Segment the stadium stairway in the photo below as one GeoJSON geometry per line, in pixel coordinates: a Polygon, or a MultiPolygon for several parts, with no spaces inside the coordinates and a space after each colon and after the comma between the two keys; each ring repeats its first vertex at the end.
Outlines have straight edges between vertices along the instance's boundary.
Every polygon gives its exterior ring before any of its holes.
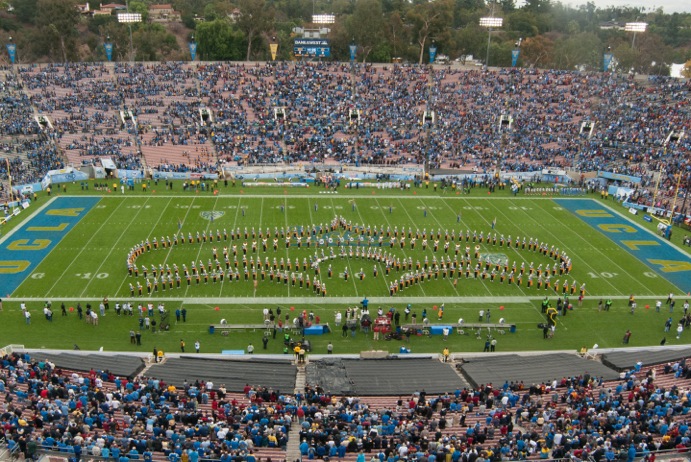
{"type": "MultiPolygon", "coordinates": [[[[300,442],[300,431],[301,425],[297,420],[292,423],[288,437],[288,442],[286,448],[286,461],[300,460],[301,456],[299,448],[300,442]]],[[[305,364],[297,365],[297,370],[295,384],[295,391],[304,390],[306,385],[306,379],[305,364]]]]}

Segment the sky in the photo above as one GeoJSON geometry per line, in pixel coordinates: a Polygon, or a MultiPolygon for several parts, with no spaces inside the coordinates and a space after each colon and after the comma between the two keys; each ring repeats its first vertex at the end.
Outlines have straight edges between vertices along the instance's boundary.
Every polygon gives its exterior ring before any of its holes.
{"type": "MultiPolygon", "coordinates": [[[[621,7],[627,6],[637,8],[642,8],[646,11],[650,10],[654,11],[662,6],[664,12],[668,14],[676,12],[691,13],[691,1],[687,0],[591,0],[599,10],[610,6],[621,7]]],[[[588,0],[562,0],[563,4],[575,7],[586,4],[588,0]]]]}

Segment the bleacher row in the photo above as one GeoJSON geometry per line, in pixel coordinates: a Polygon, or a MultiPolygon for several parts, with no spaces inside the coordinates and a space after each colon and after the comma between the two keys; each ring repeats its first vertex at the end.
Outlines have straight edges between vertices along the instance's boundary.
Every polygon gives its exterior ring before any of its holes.
{"type": "Polygon", "coordinates": [[[96,455],[123,462],[130,460],[178,461],[183,450],[188,452],[188,460],[283,461],[289,457],[288,433],[303,459],[336,459],[346,462],[369,460],[414,460],[448,457],[457,462],[479,455],[489,460],[520,460],[531,459],[610,460],[635,453],[638,458],[657,450],[688,451],[691,447],[688,431],[689,370],[684,361],[634,368],[615,381],[603,381],[585,375],[529,385],[516,383],[492,384],[431,396],[422,391],[410,396],[333,396],[316,385],[286,396],[266,388],[245,386],[243,390],[225,391],[222,385],[199,381],[176,388],[150,377],[140,376],[128,381],[103,371],[67,371],[17,354],[4,357],[0,384],[1,430],[11,449],[33,451],[31,440],[39,447],[68,454],[96,455]]]}
{"type": "Polygon", "coordinates": [[[215,63],[83,64],[18,66],[16,78],[6,71],[4,93],[14,103],[6,108],[14,122],[0,129],[1,136],[38,131],[31,118],[35,111],[50,117],[65,162],[77,165],[102,156],[114,158],[119,168],[159,167],[188,171],[213,171],[223,164],[338,162],[350,164],[420,164],[428,160],[432,169],[454,167],[467,172],[493,170],[499,151],[502,171],[538,171],[545,167],[573,167],[582,171],[603,170],[642,176],[647,180],[665,164],[667,174],[659,190],[667,191],[675,172],[688,168],[691,141],[687,135],[664,146],[669,131],[688,129],[691,121],[688,105],[676,103],[688,99],[691,83],[660,77],[638,80],[614,75],[528,69],[506,69],[489,72],[436,67],[430,74],[428,67],[356,65],[354,75],[343,63],[287,63],[251,64],[215,63]],[[138,120],[137,130],[120,119],[120,110],[132,110],[138,120]],[[580,134],[580,123],[587,120],[596,125],[591,136],[580,134]],[[503,129],[499,122],[502,113],[511,117],[511,129],[503,129]],[[199,110],[208,107],[214,119],[203,123],[199,110]],[[435,123],[422,121],[423,111],[435,111],[435,123]],[[275,118],[275,107],[286,107],[285,118],[275,118]],[[350,110],[360,110],[360,118],[351,120],[350,110]]]}

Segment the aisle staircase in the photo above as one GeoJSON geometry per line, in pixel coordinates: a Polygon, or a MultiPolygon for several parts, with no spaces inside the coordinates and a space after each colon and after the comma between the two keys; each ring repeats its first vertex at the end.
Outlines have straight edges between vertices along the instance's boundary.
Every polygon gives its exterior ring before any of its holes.
{"type": "MultiPolygon", "coordinates": [[[[300,436],[301,422],[295,420],[292,424],[289,434],[288,443],[286,449],[286,462],[293,462],[302,460],[299,448],[300,444],[300,436]]],[[[295,390],[304,390],[306,383],[306,364],[297,364],[297,370],[295,384],[295,390]]]]}

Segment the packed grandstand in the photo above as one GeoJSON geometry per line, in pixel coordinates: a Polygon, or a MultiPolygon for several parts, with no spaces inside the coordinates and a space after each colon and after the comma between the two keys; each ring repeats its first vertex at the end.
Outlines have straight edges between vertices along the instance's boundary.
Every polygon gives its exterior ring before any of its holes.
{"type": "Polygon", "coordinates": [[[671,207],[678,171],[684,174],[680,192],[688,188],[690,136],[670,136],[690,128],[689,81],[656,76],[645,77],[607,73],[588,73],[517,68],[488,71],[443,67],[325,63],[127,63],[35,64],[3,69],[0,141],[4,158],[0,165],[4,195],[7,191],[8,165],[14,186],[39,181],[47,171],[66,166],[101,165],[103,158],[114,162],[118,169],[167,172],[233,172],[233,168],[256,165],[426,165],[430,172],[473,173],[504,172],[538,172],[547,167],[579,172],[606,171],[643,178],[632,197],[641,204],[671,207]],[[654,177],[661,171],[660,192],[653,201],[654,177]]]}
{"type": "Polygon", "coordinates": [[[2,431],[10,455],[32,457],[41,453],[72,460],[243,461],[323,460],[356,461],[483,461],[551,459],[567,461],[639,460],[685,453],[691,445],[688,434],[689,387],[688,349],[673,351],[612,353],[601,355],[600,362],[565,354],[541,355],[518,363],[514,354],[492,365],[480,358],[473,373],[474,358],[453,357],[450,364],[431,357],[386,362],[321,358],[306,367],[284,361],[181,358],[165,358],[162,364],[133,357],[39,353],[33,354],[5,350],[0,371],[0,395],[2,431]],[[531,369],[552,378],[527,382],[521,380],[475,383],[476,372],[496,368],[494,373],[508,375],[531,369]],[[192,379],[185,375],[200,370],[200,361],[208,363],[206,378],[192,379]],[[559,375],[559,363],[569,363],[569,369],[585,371],[574,375],[559,375]],[[271,377],[272,386],[257,385],[252,380],[271,377]],[[631,365],[617,374],[614,368],[631,365]],[[402,393],[427,383],[417,391],[402,393]]]}

